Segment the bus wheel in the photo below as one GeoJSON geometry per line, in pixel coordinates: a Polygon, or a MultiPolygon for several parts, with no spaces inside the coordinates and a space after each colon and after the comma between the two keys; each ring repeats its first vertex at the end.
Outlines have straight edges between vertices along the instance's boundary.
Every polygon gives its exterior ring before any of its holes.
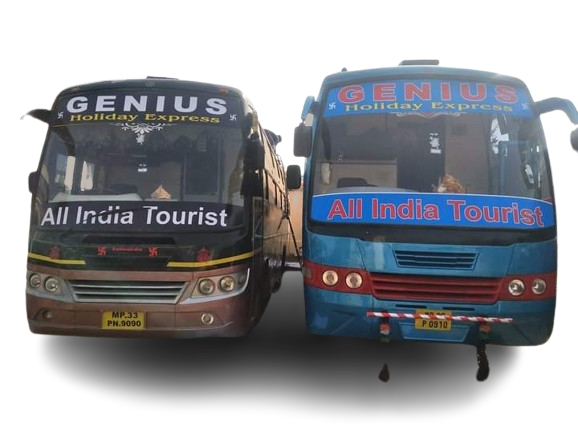
{"type": "Polygon", "coordinates": [[[385,363],[382,368],[379,374],[379,379],[383,382],[388,382],[390,377],[390,373],[389,372],[387,363],[385,363]]]}
{"type": "Polygon", "coordinates": [[[486,380],[489,375],[489,370],[490,372],[488,360],[485,350],[485,344],[481,344],[477,346],[477,358],[478,368],[476,376],[477,381],[482,381],[486,380]]]}

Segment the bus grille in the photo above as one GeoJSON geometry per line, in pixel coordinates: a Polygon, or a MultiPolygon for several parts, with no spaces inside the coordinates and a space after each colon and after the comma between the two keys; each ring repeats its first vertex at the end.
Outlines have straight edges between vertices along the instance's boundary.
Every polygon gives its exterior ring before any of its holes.
{"type": "Polygon", "coordinates": [[[376,273],[370,273],[373,296],[382,300],[402,300],[448,302],[490,304],[497,301],[500,285],[500,279],[490,278],[444,277],[425,277],[376,273]]]}
{"type": "Polygon", "coordinates": [[[438,252],[422,251],[400,250],[395,250],[394,253],[398,267],[420,268],[429,269],[446,269],[469,270],[474,268],[477,258],[477,253],[451,252],[438,252]]]}
{"type": "Polygon", "coordinates": [[[71,280],[70,282],[76,302],[101,302],[124,303],[138,303],[173,304],[177,302],[187,283],[181,282],[154,282],[138,281],[134,282],[126,281],[105,281],[71,280]]]}

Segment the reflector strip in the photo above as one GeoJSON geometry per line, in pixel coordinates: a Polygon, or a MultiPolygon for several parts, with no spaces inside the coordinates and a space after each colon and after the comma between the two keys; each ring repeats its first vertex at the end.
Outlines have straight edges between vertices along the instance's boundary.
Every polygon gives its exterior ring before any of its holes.
{"type": "Polygon", "coordinates": [[[365,316],[370,317],[394,318],[403,319],[418,319],[441,320],[463,321],[468,322],[504,323],[513,323],[513,318],[487,317],[478,316],[438,315],[433,313],[429,314],[415,313],[402,313],[376,312],[368,311],[365,316]]]}
{"type": "Polygon", "coordinates": [[[59,259],[46,256],[35,253],[29,252],[28,254],[28,258],[39,260],[51,263],[65,265],[84,265],[87,263],[83,260],[79,259],[59,259]]]}
{"type": "Polygon", "coordinates": [[[234,262],[247,259],[253,257],[260,249],[234,256],[211,260],[205,261],[196,262],[192,262],[172,261],[167,264],[167,267],[178,268],[191,268],[204,267],[208,266],[234,262]]]}

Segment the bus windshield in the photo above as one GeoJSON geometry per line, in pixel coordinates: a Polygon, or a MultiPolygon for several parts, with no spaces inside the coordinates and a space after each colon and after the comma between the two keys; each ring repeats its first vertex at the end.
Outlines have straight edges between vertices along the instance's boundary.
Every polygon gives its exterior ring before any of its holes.
{"type": "MultiPolygon", "coordinates": [[[[433,102],[406,104],[396,103],[348,104],[341,108],[329,99],[317,131],[317,143],[313,157],[312,194],[312,219],[323,222],[463,227],[531,229],[553,226],[551,181],[541,123],[528,112],[508,105],[468,103],[455,110],[457,103],[447,103],[448,109],[440,108],[432,112],[433,102]]],[[[523,89],[515,89],[521,95],[523,89]]]]}
{"type": "Polygon", "coordinates": [[[119,123],[76,126],[58,127],[51,131],[43,166],[43,173],[48,185],[48,198],[50,202],[104,200],[114,201],[145,200],[188,201],[232,203],[242,206],[242,198],[240,194],[240,173],[235,176],[236,169],[242,168],[241,152],[243,140],[241,130],[216,126],[200,126],[163,124],[127,124],[119,123]]]}
{"type": "MultiPolygon", "coordinates": [[[[134,112],[135,108],[150,109],[144,103],[152,100],[152,96],[125,96],[124,108],[121,96],[79,96],[56,103],[67,108],[56,109],[40,166],[36,199],[36,219],[32,223],[41,227],[54,228],[63,227],[124,229],[203,230],[227,229],[243,224],[243,159],[246,142],[241,124],[242,112],[240,101],[236,99],[207,99],[207,112],[219,112],[220,116],[187,112],[206,101],[192,96],[188,100],[175,102],[179,112],[160,113],[134,112]],[[85,112],[73,112],[85,108],[85,112]],[[118,105],[112,106],[119,99],[118,105]]],[[[164,96],[158,96],[156,103],[168,104],[164,96]]]]}

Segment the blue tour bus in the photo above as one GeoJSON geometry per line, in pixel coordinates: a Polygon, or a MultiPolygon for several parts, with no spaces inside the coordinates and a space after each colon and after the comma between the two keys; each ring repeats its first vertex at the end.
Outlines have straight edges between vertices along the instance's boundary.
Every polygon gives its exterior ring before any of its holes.
{"type": "MultiPolygon", "coordinates": [[[[555,205],[547,149],[539,115],[554,110],[563,110],[574,124],[578,124],[578,112],[569,100],[554,98],[534,103],[525,84],[518,79],[487,72],[440,67],[436,60],[403,61],[398,67],[336,73],[324,78],[318,99],[308,96],[295,135],[294,156],[305,157],[303,193],[303,267],[307,328],[309,333],[382,339],[463,343],[477,346],[478,380],[484,380],[489,372],[485,344],[536,345],[547,341],[552,331],[555,307],[557,258],[555,205]]],[[[295,165],[288,168],[289,188],[300,186],[300,168],[295,165]]],[[[390,377],[386,364],[379,376],[384,382],[390,377]]],[[[577,150],[576,130],[570,139],[577,150]]]]}

